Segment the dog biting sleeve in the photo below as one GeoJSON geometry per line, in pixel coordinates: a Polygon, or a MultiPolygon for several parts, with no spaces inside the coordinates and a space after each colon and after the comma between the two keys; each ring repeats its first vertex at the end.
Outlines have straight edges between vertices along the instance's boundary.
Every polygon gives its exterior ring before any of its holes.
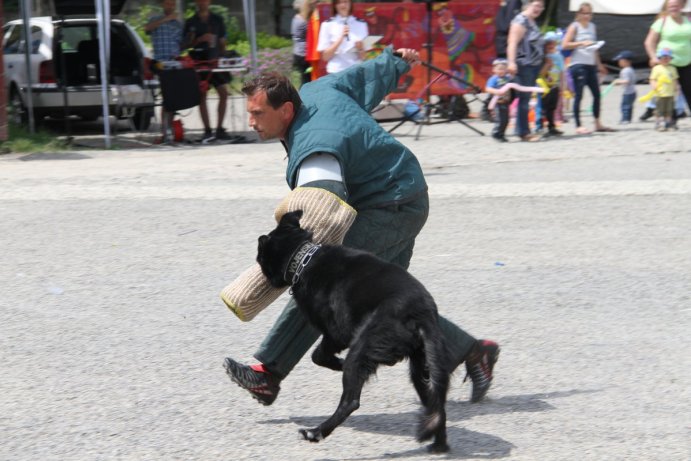
{"type": "MultiPolygon", "coordinates": [[[[313,232],[313,241],[317,243],[332,244],[340,244],[356,217],[357,211],[336,195],[324,189],[307,187],[298,187],[289,193],[277,207],[274,214],[277,223],[285,213],[297,210],[303,210],[303,216],[301,220],[301,226],[307,230],[313,232]]],[[[246,270],[222,290],[221,297],[228,308],[242,321],[249,321],[279,297],[287,288],[273,288],[263,274],[257,263],[246,270]]]]}

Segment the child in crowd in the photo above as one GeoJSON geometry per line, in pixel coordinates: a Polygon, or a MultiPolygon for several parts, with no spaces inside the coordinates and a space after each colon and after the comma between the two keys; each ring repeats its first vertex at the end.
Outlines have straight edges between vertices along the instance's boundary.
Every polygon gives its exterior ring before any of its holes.
{"type": "Polygon", "coordinates": [[[672,51],[668,48],[663,48],[658,53],[658,59],[661,63],[654,66],[650,75],[650,83],[657,96],[656,111],[657,118],[656,129],[659,131],[667,131],[667,129],[677,129],[676,124],[673,122],[674,100],[678,91],[678,73],[676,68],[670,64],[672,57],[672,51]]]}
{"type": "Polygon", "coordinates": [[[544,137],[558,136],[564,133],[556,128],[555,119],[555,114],[563,87],[564,59],[557,46],[557,34],[553,32],[549,32],[544,36],[545,44],[545,58],[544,63],[539,75],[539,82],[546,91],[541,97],[541,114],[547,119],[548,127],[548,131],[544,137]]]}
{"type": "Polygon", "coordinates": [[[615,85],[625,85],[623,92],[621,104],[621,115],[620,124],[626,124],[631,123],[633,111],[633,106],[636,99],[636,90],[635,88],[636,78],[634,70],[632,66],[632,61],[634,56],[631,51],[625,50],[617,54],[613,59],[617,62],[620,69],[619,77],[614,82],[615,85]]]}
{"type": "Polygon", "coordinates": [[[500,91],[503,86],[510,82],[511,77],[508,73],[508,64],[506,59],[495,59],[492,64],[493,66],[493,75],[488,79],[485,90],[487,93],[498,97],[493,111],[494,125],[492,132],[492,137],[499,142],[508,142],[505,136],[505,132],[509,121],[509,115],[510,91],[500,91]]]}

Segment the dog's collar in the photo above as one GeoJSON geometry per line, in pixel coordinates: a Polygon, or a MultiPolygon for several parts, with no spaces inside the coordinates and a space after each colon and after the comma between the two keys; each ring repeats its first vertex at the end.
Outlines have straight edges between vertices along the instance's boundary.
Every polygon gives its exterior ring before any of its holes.
{"type": "Polygon", "coordinates": [[[301,244],[292,255],[284,273],[284,280],[292,285],[299,283],[300,276],[311,260],[312,256],[321,248],[321,245],[306,241],[301,244]]]}

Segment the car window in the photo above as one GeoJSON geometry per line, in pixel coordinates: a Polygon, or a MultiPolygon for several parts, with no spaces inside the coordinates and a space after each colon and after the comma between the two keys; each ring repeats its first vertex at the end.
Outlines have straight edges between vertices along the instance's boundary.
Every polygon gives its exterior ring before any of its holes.
{"type": "MultiPolygon", "coordinates": [[[[3,48],[5,54],[17,54],[24,53],[24,25],[16,25],[12,30],[6,39],[4,49],[3,48]]],[[[42,29],[38,26],[31,26],[31,35],[30,39],[32,44],[31,51],[32,54],[37,54],[42,40],[42,29]]]]}
{"type": "Polygon", "coordinates": [[[94,36],[95,29],[93,27],[85,26],[77,26],[75,27],[64,27],[62,36],[63,35],[61,44],[63,52],[76,52],[80,42],[91,40],[94,36]]]}
{"type": "Polygon", "coordinates": [[[6,37],[4,49],[4,54],[15,54],[19,53],[19,48],[23,31],[23,26],[19,25],[15,25],[11,31],[8,38],[6,37]]]}
{"type": "Polygon", "coordinates": [[[32,49],[31,54],[38,54],[39,47],[42,41],[43,35],[42,29],[38,26],[31,26],[31,37],[32,49]]]}

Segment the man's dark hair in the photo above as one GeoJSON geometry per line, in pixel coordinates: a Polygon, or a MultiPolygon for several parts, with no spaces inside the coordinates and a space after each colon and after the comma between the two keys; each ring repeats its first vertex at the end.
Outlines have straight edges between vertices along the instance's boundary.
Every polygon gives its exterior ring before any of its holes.
{"type": "Polygon", "coordinates": [[[265,73],[251,79],[244,83],[242,89],[243,95],[252,96],[259,91],[264,91],[267,96],[267,101],[272,108],[276,109],[287,102],[292,102],[296,113],[301,106],[302,102],[298,92],[287,77],[278,73],[272,72],[270,73],[265,73]]]}

